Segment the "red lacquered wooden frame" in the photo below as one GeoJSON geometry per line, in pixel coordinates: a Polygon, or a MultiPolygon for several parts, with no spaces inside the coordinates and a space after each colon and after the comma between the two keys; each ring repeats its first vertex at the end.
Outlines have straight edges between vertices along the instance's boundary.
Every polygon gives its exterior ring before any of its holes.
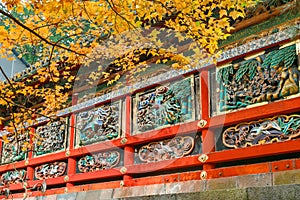
{"type": "MultiPolygon", "coordinates": [[[[273,162],[265,162],[246,165],[216,168],[217,164],[244,160],[296,153],[300,152],[300,140],[294,140],[244,148],[219,151],[215,151],[215,134],[214,130],[224,126],[228,126],[237,124],[243,121],[257,120],[262,118],[271,117],[281,114],[290,114],[300,112],[300,97],[292,98],[250,108],[210,117],[209,86],[209,72],[211,66],[200,70],[200,89],[201,119],[207,121],[206,125],[200,128],[198,125],[199,120],[194,121],[163,128],[158,130],[152,130],[136,135],[131,135],[132,94],[128,94],[124,96],[126,108],[125,111],[125,134],[126,142],[121,138],[114,140],[90,145],[86,147],[74,148],[75,144],[75,129],[73,128],[75,123],[75,114],[70,114],[69,146],[66,151],[38,157],[34,158],[31,152],[29,154],[28,161],[22,161],[12,164],[8,164],[0,166],[1,173],[11,170],[18,169],[26,169],[28,182],[29,187],[37,183],[43,182],[40,180],[34,180],[34,167],[43,164],[56,161],[64,161],[68,163],[67,172],[65,176],[46,180],[47,186],[52,187],[43,195],[57,194],[66,192],[66,187],[68,192],[75,192],[89,190],[116,188],[121,187],[120,182],[126,186],[132,186],[165,183],[192,180],[199,180],[201,171],[205,170],[208,175],[207,179],[241,175],[263,173],[294,169],[300,169],[300,159],[291,159],[273,162]],[[169,138],[179,135],[184,135],[195,134],[201,131],[202,139],[202,154],[206,154],[208,157],[207,161],[203,163],[199,161],[199,155],[193,155],[177,159],[152,163],[134,164],[134,147],[138,145],[169,138]],[[124,161],[122,166],[107,170],[85,173],[77,173],[76,170],[77,159],[90,153],[109,150],[118,148],[122,149],[124,161]],[[151,172],[155,172],[156,176],[146,175],[151,172]],[[88,184],[88,181],[94,181],[94,184],[88,184]],[[165,173],[172,170],[172,174],[165,173]],[[185,173],[180,171],[185,169],[185,173]]],[[[24,187],[20,184],[13,184],[8,187],[12,192],[16,191],[15,197],[23,197],[20,192],[24,187]]],[[[31,191],[30,195],[34,196],[43,194],[38,191],[31,191]]],[[[76,104],[76,97],[73,103],[76,104]]]]}

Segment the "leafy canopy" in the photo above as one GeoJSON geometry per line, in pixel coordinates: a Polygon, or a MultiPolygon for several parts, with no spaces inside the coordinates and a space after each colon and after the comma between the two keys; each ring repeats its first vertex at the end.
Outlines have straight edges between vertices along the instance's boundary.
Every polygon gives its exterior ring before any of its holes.
{"type": "Polygon", "coordinates": [[[15,80],[8,80],[0,83],[0,93],[1,119],[10,121],[7,130],[11,131],[22,130],[37,117],[46,116],[54,116],[57,111],[65,107],[71,92],[78,66],[100,65],[88,76],[80,77],[91,81],[104,79],[112,83],[117,80],[127,71],[136,69],[144,64],[145,58],[155,57],[160,58],[155,61],[165,63],[171,60],[175,68],[182,68],[186,65],[195,66],[202,57],[210,57],[218,52],[218,42],[227,38],[233,28],[231,22],[239,18],[243,18],[245,14],[245,8],[255,4],[257,0],[121,0],[93,0],[89,1],[69,0],[3,0],[0,9],[0,32],[1,56],[8,56],[14,48],[20,53],[19,58],[23,58],[36,69],[33,73],[15,80]],[[108,69],[96,60],[105,60],[113,70],[108,69]],[[161,38],[163,33],[163,38],[168,39],[167,46],[161,38]],[[186,55],[182,52],[185,51],[193,52],[186,55]],[[187,46],[185,41],[191,41],[187,46]],[[179,44],[173,46],[173,42],[179,44]]]}

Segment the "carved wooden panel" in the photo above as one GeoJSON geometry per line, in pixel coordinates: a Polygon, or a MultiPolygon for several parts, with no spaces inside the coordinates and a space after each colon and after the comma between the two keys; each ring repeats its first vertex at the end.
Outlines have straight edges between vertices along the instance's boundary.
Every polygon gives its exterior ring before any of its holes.
{"type": "Polygon", "coordinates": [[[293,45],[280,49],[274,50],[245,61],[219,69],[217,75],[217,80],[219,83],[219,87],[217,90],[219,111],[234,110],[258,103],[274,101],[280,99],[299,93],[299,76],[300,72],[298,68],[297,57],[295,45],[293,45]]]}
{"type": "Polygon", "coordinates": [[[53,163],[49,163],[39,166],[35,167],[35,177],[40,180],[51,178],[55,178],[61,176],[63,176],[65,173],[67,165],[65,162],[55,162],[53,163]]]}
{"type": "Polygon", "coordinates": [[[116,139],[116,138],[120,137],[120,120],[121,122],[120,114],[120,110],[121,105],[119,101],[113,103],[104,105],[87,111],[82,112],[77,115],[76,126],[77,137],[79,145],[84,145],[91,144],[97,142],[116,139]]]}
{"type": "Polygon", "coordinates": [[[4,185],[14,184],[23,182],[24,180],[25,182],[26,174],[26,170],[12,170],[14,171],[9,171],[2,174],[1,177],[1,183],[4,185]]]}
{"type": "Polygon", "coordinates": [[[233,127],[228,128],[223,132],[222,136],[223,140],[223,144],[227,147],[232,148],[238,148],[256,145],[276,142],[280,142],[290,140],[299,136],[300,134],[300,115],[282,115],[271,118],[269,118],[256,121],[241,123],[233,127]]]}
{"type": "Polygon", "coordinates": [[[9,163],[18,161],[23,160],[25,159],[27,155],[27,151],[29,142],[29,137],[27,133],[21,134],[22,133],[15,135],[16,134],[11,134],[4,137],[3,136],[4,144],[3,142],[2,157],[1,162],[4,163],[9,163]]]}
{"type": "Polygon", "coordinates": [[[176,82],[163,85],[137,95],[136,99],[136,103],[134,115],[134,126],[135,132],[142,132],[160,127],[167,125],[171,125],[193,119],[194,106],[193,105],[194,101],[193,90],[192,91],[193,79],[191,78],[187,78],[176,82]]]}
{"type": "Polygon", "coordinates": [[[36,132],[34,139],[35,155],[41,155],[58,151],[63,150],[65,149],[66,139],[66,126],[67,126],[65,121],[57,121],[46,125],[37,127],[36,132]]]}
{"type": "Polygon", "coordinates": [[[141,147],[138,149],[138,153],[139,159],[143,162],[154,162],[178,158],[185,156],[191,153],[194,147],[194,140],[192,137],[188,136],[182,137],[184,136],[179,136],[174,138],[166,140],[155,142],[150,143],[141,147]]]}
{"type": "Polygon", "coordinates": [[[117,151],[110,151],[108,152],[103,152],[85,156],[81,158],[78,162],[78,168],[80,172],[91,172],[100,170],[109,169],[114,167],[118,165],[120,160],[120,153],[117,151]]]}

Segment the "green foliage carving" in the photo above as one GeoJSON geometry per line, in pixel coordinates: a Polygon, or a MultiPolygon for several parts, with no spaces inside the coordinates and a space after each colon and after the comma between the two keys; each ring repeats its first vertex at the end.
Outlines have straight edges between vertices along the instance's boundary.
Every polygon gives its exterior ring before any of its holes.
{"type": "Polygon", "coordinates": [[[299,93],[299,79],[300,73],[298,69],[296,49],[295,44],[281,49],[274,50],[263,55],[260,55],[255,58],[248,60],[220,69],[217,74],[217,80],[219,83],[220,90],[219,94],[220,100],[219,104],[220,111],[237,109],[243,107],[253,104],[268,101],[272,101],[295,94],[299,93]]]}
{"type": "Polygon", "coordinates": [[[296,58],[296,49],[295,45],[293,45],[282,49],[276,50],[269,53],[267,55],[264,61],[262,66],[266,68],[271,67],[275,67],[280,65],[281,64],[282,64],[287,68],[291,67],[294,62],[296,58]]]}
{"type": "Polygon", "coordinates": [[[250,80],[254,80],[253,79],[256,73],[256,69],[260,64],[260,62],[256,59],[250,59],[252,60],[248,60],[244,62],[243,62],[237,71],[235,75],[235,79],[238,81],[240,81],[242,77],[246,74],[248,74],[250,79],[250,80]]]}

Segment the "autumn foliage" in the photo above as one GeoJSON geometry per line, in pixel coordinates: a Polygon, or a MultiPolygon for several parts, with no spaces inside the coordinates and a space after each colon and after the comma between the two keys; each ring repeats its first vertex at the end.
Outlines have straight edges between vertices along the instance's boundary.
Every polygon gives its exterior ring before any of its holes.
{"type": "Polygon", "coordinates": [[[200,59],[204,57],[208,58],[218,53],[218,42],[227,38],[232,28],[233,22],[238,18],[244,17],[246,7],[254,5],[256,1],[242,0],[125,0],[76,1],[72,0],[29,0],[25,1],[15,0],[2,0],[0,11],[1,20],[0,25],[0,35],[1,53],[3,57],[8,56],[14,48],[20,53],[19,57],[24,59],[33,67],[31,72],[0,83],[1,124],[5,124],[10,132],[22,130],[32,124],[36,118],[44,116],[49,117],[54,117],[57,111],[67,106],[72,89],[78,67],[83,67],[95,62],[99,65],[96,71],[91,72],[89,76],[84,78],[91,82],[101,79],[107,80],[110,84],[119,79],[124,72],[136,69],[145,62],[145,57],[158,57],[155,62],[170,62],[175,68],[194,67],[200,59]],[[160,39],[162,35],[166,38],[171,38],[167,45],[160,39]],[[96,61],[100,59],[112,64],[106,66],[96,61]],[[107,70],[107,66],[118,68],[118,70],[107,70]],[[187,56],[182,49],[193,52],[187,56]],[[187,46],[183,41],[189,41],[187,46]]]}

